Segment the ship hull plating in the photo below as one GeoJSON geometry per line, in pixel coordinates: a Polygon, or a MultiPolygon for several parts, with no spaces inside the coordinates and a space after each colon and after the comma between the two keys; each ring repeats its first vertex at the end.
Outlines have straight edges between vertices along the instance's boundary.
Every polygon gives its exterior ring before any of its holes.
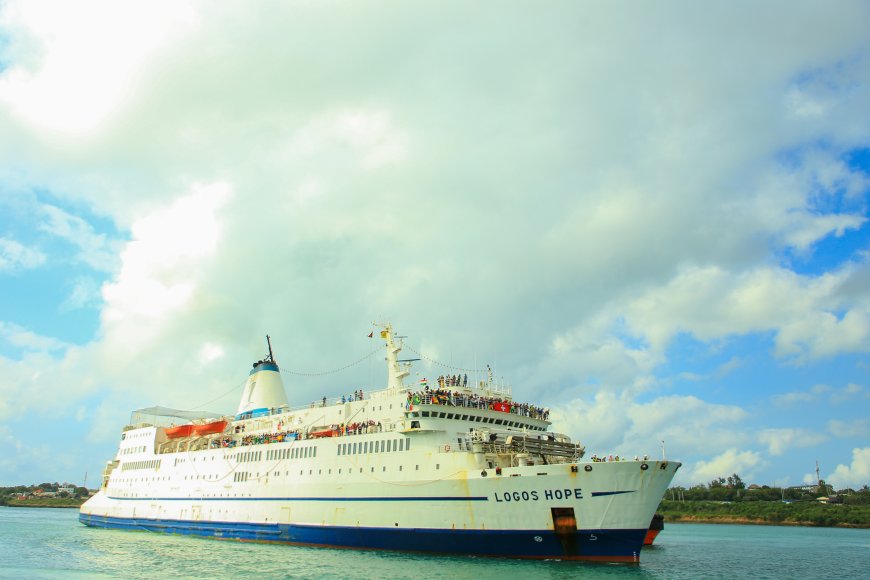
{"type": "Polygon", "coordinates": [[[304,546],[349,549],[389,550],[519,558],[581,560],[634,563],[638,562],[646,530],[607,530],[595,529],[576,531],[574,540],[566,543],[565,538],[551,530],[461,530],[357,527],[172,520],[141,518],[118,518],[84,514],[80,514],[79,521],[88,526],[105,528],[169,533],[223,539],[304,546]]]}
{"type": "Polygon", "coordinates": [[[320,484],[273,485],[271,496],[215,497],[207,486],[201,489],[203,498],[173,494],[117,498],[101,492],[83,506],[80,521],[87,526],[203,536],[211,538],[354,549],[396,550],[437,553],[458,553],[498,557],[605,561],[638,563],[649,521],[678,463],[624,462],[514,468],[500,475],[429,481],[409,486],[406,481],[348,485],[320,484]]]}

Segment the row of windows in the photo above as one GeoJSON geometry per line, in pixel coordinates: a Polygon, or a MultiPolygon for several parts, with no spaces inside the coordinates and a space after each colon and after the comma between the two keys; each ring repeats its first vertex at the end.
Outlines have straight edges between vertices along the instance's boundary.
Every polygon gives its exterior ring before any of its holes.
{"type": "MultiPolygon", "coordinates": [[[[340,475],[344,473],[351,475],[357,472],[361,474],[365,472],[365,468],[361,467],[348,467],[347,469],[341,468],[335,469],[336,473],[340,475]]],[[[251,473],[243,472],[237,472],[234,477],[234,481],[239,482],[247,481],[251,473]]],[[[333,475],[333,468],[327,469],[318,469],[316,475],[329,475],[333,475]]],[[[281,477],[281,472],[277,470],[265,473],[266,476],[281,477]]],[[[398,465],[391,468],[401,472],[405,469],[403,465],[398,465]]],[[[381,466],[381,473],[387,473],[388,467],[386,466],[381,466]]],[[[371,473],[375,473],[376,467],[372,466],[367,469],[371,473]]],[[[314,470],[309,468],[307,475],[315,475],[314,470]]],[[[440,471],[440,463],[435,463],[434,468],[440,471]]],[[[304,470],[300,470],[298,475],[302,476],[306,475],[304,470]]],[[[414,466],[416,471],[420,471],[420,464],[414,466]]],[[[290,475],[290,471],[284,471],[285,477],[290,475]]],[[[208,476],[202,476],[197,479],[208,479],[208,476]]],[[[255,475],[259,478],[259,472],[255,475]]]]}
{"type": "MultiPolygon", "coordinates": [[[[468,415],[456,413],[422,411],[419,416],[425,417],[453,419],[466,421],[479,422],[518,428],[526,428],[530,430],[539,430],[543,431],[545,427],[540,427],[521,422],[502,419],[498,419],[490,417],[484,417],[477,415],[468,415]]],[[[413,412],[409,414],[412,417],[418,417],[417,413],[413,412]]]]}
{"type": "MultiPolygon", "coordinates": [[[[139,482],[171,481],[173,477],[135,477],[113,479],[113,488],[126,497],[130,497],[130,494],[121,492],[119,488],[125,487],[134,487],[141,484],[139,482]]],[[[319,476],[336,474],[340,475],[344,474],[349,475],[365,473],[366,469],[361,467],[347,467],[349,468],[325,469],[318,469],[315,475],[319,476]]],[[[233,481],[237,483],[247,481],[252,477],[260,478],[260,473],[253,474],[249,472],[235,472],[233,481]]],[[[209,475],[185,476],[183,480],[216,480],[220,477],[216,474],[207,474],[209,475]]],[[[307,475],[303,469],[299,471],[299,476],[315,476],[314,469],[309,469],[307,475]]],[[[265,472],[265,476],[280,477],[283,473],[279,471],[265,472]]],[[[405,466],[399,465],[388,468],[402,473],[405,466]]],[[[369,473],[376,473],[376,467],[372,466],[367,469],[369,473]]],[[[380,466],[382,474],[388,472],[387,466],[380,466]]],[[[434,470],[440,470],[440,463],[434,463],[434,470]]],[[[224,497],[223,493],[210,495],[214,497],[224,497]]],[[[415,471],[420,471],[420,464],[414,465],[415,471]]],[[[290,471],[284,471],[283,476],[290,477],[290,471]]],[[[226,497],[237,495],[227,493],[226,497]]],[[[208,497],[209,493],[204,495],[208,497]]]]}
{"type": "Polygon", "coordinates": [[[284,449],[276,449],[267,451],[267,460],[295,459],[312,458],[317,457],[317,447],[309,446],[304,447],[296,447],[284,449]]]}
{"type": "Polygon", "coordinates": [[[121,439],[123,440],[128,438],[132,439],[151,436],[154,433],[150,430],[146,431],[142,431],[134,433],[122,433],[121,439]]]}
{"type": "Polygon", "coordinates": [[[120,454],[125,455],[135,453],[145,452],[146,450],[146,446],[138,446],[136,447],[132,447],[121,450],[120,454]]]}
{"type": "Polygon", "coordinates": [[[133,470],[138,469],[159,469],[162,460],[151,460],[128,462],[122,464],[121,469],[123,471],[133,470]]]}
{"type": "Polygon", "coordinates": [[[410,446],[410,438],[401,439],[383,440],[379,441],[347,443],[339,444],[337,451],[338,456],[349,455],[405,451],[409,450],[410,446]]]}
{"type": "Polygon", "coordinates": [[[235,459],[238,463],[245,462],[253,462],[261,460],[262,451],[250,451],[239,453],[229,459],[235,459]]]}

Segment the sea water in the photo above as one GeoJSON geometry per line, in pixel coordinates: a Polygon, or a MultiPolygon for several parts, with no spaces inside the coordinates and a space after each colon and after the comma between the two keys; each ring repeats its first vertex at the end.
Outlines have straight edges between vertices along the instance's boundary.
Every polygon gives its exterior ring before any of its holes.
{"type": "Polygon", "coordinates": [[[252,578],[404,579],[460,579],[561,578],[765,579],[870,578],[870,530],[822,528],[688,524],[667,524],[653,547],[643,549],[640,565],[547,561],[535,561],[299,547],[237,542],[153,533],[88,528],[78,523],[76,509],[0,508],[0,578],[30,579],[51,578],[252,578]]]}

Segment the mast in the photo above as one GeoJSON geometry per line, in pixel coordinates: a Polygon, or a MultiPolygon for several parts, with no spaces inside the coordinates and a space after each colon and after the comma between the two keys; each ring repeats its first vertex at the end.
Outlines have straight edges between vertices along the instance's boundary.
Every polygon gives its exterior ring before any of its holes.
{"type": "Polygon", "coordinates": [[[385,339],[386,343],[387,355],[386,357],[388,369],[388,389],[401,390],[406,389],[402,380],[410,374],[410,361],[403,361],[398,359],[398,354],[402,349],[402,342],[400,337],[398,342],[394,341],[393,333],[393,329],[390,323],[382,324],[374,323],[383,329],[380,333],[381,338],[385,339]]]}
{"type": "Polygon", "coordinates": [[[268,334],[266,335],[268,350],[268,356],[267,360],[270,362],[275,362],[274,360],[273,353],[270,340],[270,336],[268,334]]]}

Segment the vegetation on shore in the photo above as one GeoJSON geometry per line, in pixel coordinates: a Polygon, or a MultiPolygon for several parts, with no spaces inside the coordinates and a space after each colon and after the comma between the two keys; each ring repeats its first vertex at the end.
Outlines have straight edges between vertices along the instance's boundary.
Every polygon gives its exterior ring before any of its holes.
{"type": "Polygon", "coordinates": [[[727,523],[870,528],[870,489],[866,486],[859,490],[847,489],[834,491],[821,480],[818,485],[786,488],[763,486],[746,486],[736,473],[727,478],[719,478],[706,485],[697,485],[689,488],[675,487],[668,490],[658,510],[668,522],[727,523]]]}
{"type": "Polygon", "coordinates": [[[80,498],[29,498],[27,499],[8,499],[1,504],[10,507],[38,507],[61,508],[78,508],[87,500],[80,498]]]}
{"type": "Polygon", "coordinates": [[[809,501],[786,503],[779,501],[730,502],[694,501],[689,500],[682,502],[663,500],[658,511],[665,516],[665,522],[731,523],[750,524],[793,525],[870,528],[870,505],[823,504],[813,500],[809,501]]]}
{"type": "Polygon", "coordinates": [[[89,496],[89,491],[84,487],[74,487],[71,491],[59,490],[63,487],[57,483],[43,483],[38,485],[5,487],[0,487],[0,505],[12,507],[52,507],[71,508],[81,506],[89,496]]]}

